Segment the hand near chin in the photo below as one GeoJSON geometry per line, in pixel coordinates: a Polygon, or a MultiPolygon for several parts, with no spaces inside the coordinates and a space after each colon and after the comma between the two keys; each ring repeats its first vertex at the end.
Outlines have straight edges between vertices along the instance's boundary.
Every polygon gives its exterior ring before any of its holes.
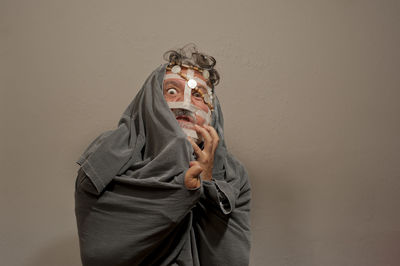
{"type": "Polygon", "coordinates": [[[190,162],[198,165],[201,169],[201,178],[204,180],[212,180],[212,172],[214,160],[214,155],[219,141],[219,137],[215,129],[211,126],[202,126],[195,125],[195,129],[198,134],[201,134],[204,140],[204,146],[203,150],[199,147],[191,137],[188,137],[188,139],[192,145],[197,158],[197,160],[190,162]]]}

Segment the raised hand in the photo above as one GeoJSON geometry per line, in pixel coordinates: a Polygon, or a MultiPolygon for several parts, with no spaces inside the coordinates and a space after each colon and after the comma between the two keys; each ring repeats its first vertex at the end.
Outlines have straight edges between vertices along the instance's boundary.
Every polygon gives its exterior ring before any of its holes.
{"type": "Polygon", "coordinates": [[[192,145],[193,148],[196,155],[198,164],[202,168],[201,175],[202,180],[212,180],[212,172],[214,159],[214,155],[219,141],[219,137],[215,129],[211,126],[206,126],[200,127],[202,126],[195,125],[196,132],[202,135],[204,140],[204,146],[203,150],[199,147],[191,137],[188,137],[188,139],[192,145]]]}

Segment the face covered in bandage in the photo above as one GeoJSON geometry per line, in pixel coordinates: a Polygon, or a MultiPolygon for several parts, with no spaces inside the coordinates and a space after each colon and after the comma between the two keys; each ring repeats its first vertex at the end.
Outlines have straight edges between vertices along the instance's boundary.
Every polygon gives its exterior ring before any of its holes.
{"type": "Polygon", "coordinates": [[[211,121],[212,101],[212,89],[207,85],[209,71],[182,65],[172,65],[167,67],[164,79],[163,88],[163,94],[170,108],[182,129],[186,134],[194,139],[199,144],[202,140],[195,131],[194,126],[196,124],[200,126],[206,125],[210,125],[211,121]]]}

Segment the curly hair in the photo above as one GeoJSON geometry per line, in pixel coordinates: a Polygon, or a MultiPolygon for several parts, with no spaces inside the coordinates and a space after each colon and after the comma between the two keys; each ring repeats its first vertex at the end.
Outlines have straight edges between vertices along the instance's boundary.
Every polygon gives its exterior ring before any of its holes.
{"type": "Polygon", "coordinates": [[[209,80],[211,84],[213,89],[217,85],[218,85],[220,80],[220,76],[218,72],[214,67],[216,64],[216,60],[214,57],[205,54],[198,51],[196,45],[193,43],[189,43],[180,48],[173,50],[169,50],[164,53],[163,58],[167,61],[171,63],[178,64],[186,64],[191,66],[195,66],[209,71],[209,80]]]}

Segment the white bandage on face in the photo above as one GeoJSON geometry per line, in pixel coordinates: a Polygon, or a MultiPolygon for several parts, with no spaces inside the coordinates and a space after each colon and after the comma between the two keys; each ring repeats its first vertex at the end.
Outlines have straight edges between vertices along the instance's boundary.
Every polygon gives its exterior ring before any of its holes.
{"type": "Polygon", "coordinates": [[[172,79],[176,79],[185,81],[185,87],[183,93],[183,101],[167,101],[168,105],[174,114],[176,118],[183,116],[188,117],[188,121],[178,121],[181,127],[186,134],[191,137],[197,142],[201,142],[202,138],[197,133],[194,129],[194,125],[198,123],[196,116],[203,117],[204,123],[200,125],[210,125],[211,121],[211,110],[207,107],[207,112],[199,107],[192,103],[192,90],[196,88],[198,84],[207,89],[207,93],[204,93],[208,96],[210,94],[211,90],[203,80],[197,77],[195,77],[193,69],[188,69],[186,75],[188,79],[187,81],[178,74],[172,73],[166,74],[164,80],[172,79]]]}

